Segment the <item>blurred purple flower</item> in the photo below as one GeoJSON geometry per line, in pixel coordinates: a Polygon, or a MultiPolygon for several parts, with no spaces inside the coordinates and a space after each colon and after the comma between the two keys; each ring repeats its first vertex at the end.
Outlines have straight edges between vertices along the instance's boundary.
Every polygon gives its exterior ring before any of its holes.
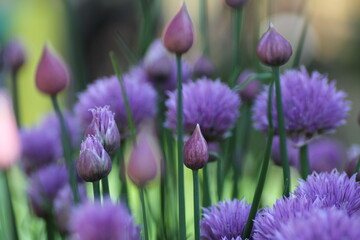
{"type": "Polygon", "coordinates": [[[117,240],[140,240],[140,227],[135,226],[133,219],[128,210],[123,203],[113,204],[110,199],[105,199],[102,205],[100,202],[91,203],[89,202],[82,205],[76,210],[71,220],[72,233],[72,240],[108,240],[112,239],[117,240]]]}
{"type": "MultiPolygon", "coordinates": [[[[359,160],[360,162],[360,145],[354,145],[349,148],[347,153],[348,161],[346,164],[345,169],[346,172],[349,177],[353,176],[355,171],[355,169],[358,163],[359,160]]],[[[359,181],[360,179],[360,169],[356,176],[357,181],[359,181]]]]}
{"type": "Polygon", "coordinates": [[[193,76],[196,78],[207,76],[205,77],[211,77],[214,75],[215,69],[214,65],[213,64],[209,58],[203,55],[199,58],[198,58],[194,64],[193,71],[193,76]]]}
{"type": "Polygon", "coordinates": [[[12,39],[6,46],[3,51],[3,58],[6,67],[10,69],[10,71],[14,74],[23,66],[26,61],[27,56],[23,45],[18,39],[12,39]]]}
{"type": "Polygon", "coordinates": [[[359,216],[355,216],[349,217],[345,212],[335,208],[321,209],[314,208],[308,212],[295,217],[282,225],[278,232],[276,232],[276,239],[279,240],[339,240],[353,240],[360,239],[360,230],[359,226],[360,220],[359,216]]]}
{"type": "MultiPolygon", "coordinates": [[[[328,83],[328,79],[326,75],[322,75],[317,72],[313,72],[310,76],[304,66],[299,70],[287,70],[281,77],[282,92],[286,129],[287,133],[294,143],[300,146],[310,140],[316,135],[334,132],[337,127],[346,123],[346,119],[350,108],[350,103],[346,98],[346,92],[336,90],[335,81],[328,83]]],[[[267,112],[268,88],[267,86],[262,93],[256,99],[253,109],[254,128],[261,130],[266,131],[268,127],[267,112]]],[[[277,114],[274,99],[273,104],[273,119],[275,130],[277,130],[277,114]]]]}
{"type": "MultiPolygon", "coordinates": [[[[58,119],[54,113],[46,115],[36,126],[21,129],[22,155],[21,164],[27,174],[28,174],[40,168],[56,161],[62,158],[63,154],[61,140],[61,131],[58,119]]],[[[71,138],[73,148],[77,148],[80,141],[80,131],[79,127],[80,125],[77,119],[71,113],[65,113],[64,115],[71,138]]]]}
{"type": "MultiPolygon", "coordinates": [[[[240,91],[240,95],[243,101],[245,101],[252,102],[260,92],[261,90],[261,84],[258,80],[254,79],[243,89],[240,91]]],[[[251,70],[247,69],[242,72],[239,77],[238,80],[237,84],[239,85],[246,81],[254,72],[251,70]]]]}
{"type": "Polygon", "coordinates": [[[355,176],[350,178],[344,173],[340,174],[337,170],[334,170],[330,173],[321,173],[319,174],[315,172],[312,175],[308,176],[306,181],[300,179],[300,184],[293,193],[298,197],[304,197],[312,201],[316,201],[319,197],[321,199],[325,207],[332,207],[334,206],[339,209],[345,210],[349,215],[358,214],[360,213],[360,187],[359,183],[355,181],[355,176]]]}
{"type": "MultiPolygon", "coordinates": [[[[184,84],[183,89],[183,102],[184,124],[184,132],[190,135],[198,123],[201,127],[204,138],[209,142],[218,140],[224,138],[234,125],[239,114],[239,109],[241,102],[239,96],[226,85],[219,80],[213,81],[203,77],[195,82],[184,84]]],[[[167,110],[167,119],[165,123],[165,126],[175,131],[176,129],[177,105],[177,90],[172,92],[168,92],[169,98],[166,102],[167,110]]]]}
{"type": "MultiPolygon", "coordinates": [[[[292,145],[294,144],[289,140],[287,140],[287,148],[288,160],[290,165],[295,167],[299,167],[299,149],[292,145]]],[[[278,136],[274,136],[272,147],[271,157],[275,164],[279,166],[282,166],[281,158],[280,145],[280,139],[278,136]]]]}
{"type": "Polygon", "coordinates": [[[203,218],[200,223],[201,235],[201,240],[220,240],[218,239],[226,240],[224,239],[230,240],[232,239],[241,240],[241,235],[244,229],[251,208],[251,204],[245,203],[244,199],[240,201],[236,199],[231,201],[227,200],[216,204],[208,208],[204,208],[203,218]]]}
{"type": "MultiPolygon", "coordinates": [[[[111,76],[100,79],[88,86],[84,92],[80,93],[78,97],[79,99],[74,108],[77,115],[85,125],[89,125],[92,119],[92,114],[87,110],[97,107],[102,107],[108,105],[110,106],[110,110],[115,113],[115,119],[122,138],[128,137],[129,127],[126,114],[126,111],[119,80],[116,76],[111,76]]],[[[156,92],[151,85],[145,82],[144,79],[141,79],[139,73],[133,71],[128,74],[123,75],[123,78],[127,96],[135,125],[138,125],[144,121],[153,118],[156,113],[156,92]]]]}

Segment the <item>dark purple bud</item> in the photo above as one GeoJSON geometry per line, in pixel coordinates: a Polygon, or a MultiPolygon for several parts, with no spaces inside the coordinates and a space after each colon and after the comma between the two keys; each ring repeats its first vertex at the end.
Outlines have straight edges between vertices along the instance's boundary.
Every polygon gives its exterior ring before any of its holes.
{"type": "Polygon", "coordinates": [[[225,0],[225,3],[229,6],[233,8],[239,8],[243,7],[243,5],[249,0],[225,0]]]}
{"type": "Polygon", "coordinates": [[[186,143],[184,147],[184,164],[189,168],[193,170],[197,170],[203,168],[208,161],[209,156],[208,153],[208,146],[206,141],[201,132],[199,124],[198,123],[192,135],[186,143]]]}
{"type": "MultiPolygon", "coordinates": [[[[212,152],[217,153],[215,154],[221,155],[221,152],[218,142],[212,142],[208,143],[208,151],[209,153],[212,152]]],[[[209,156],[208,162],[213,162],[217,160],[218,159],[214,156],[209,154],[209,156]]]]}
{"type": "MultiPolygon", "coordinates": [[[[351,146],[347,153],[348,156],[347,157],[348,160],[345,166],[345,171],[349,177],[353,176],[357,165],[360,160],[360,145],[354,145],[352,146],[351,146]]],[[[360,169],[356,176],[357,181],[360,181],[360,169]]]]}
{"type": "Polygon", "coordinates": [[[45,46],[39,63],[36,71],[36,75],[35,79],[36,83],[36,87],[43,93],[51,95],[55,95],[66,88],[70,81],[70,76],[68,68],[60,58],[46,46],[45,46]]]}
{"type": "MultiPolygon", "coordinates": [[[[240,91],[240,95],[243,101],[252,102],[261,90],[261,84],[258,80],[254,79],[243,89],[240,91]]],[[[246,81],[254,72],[250,70],[244,70],[240,75],[238,79],[238,84],[240,84],[246,81]]]]}
{"type": "Polygon", "coordinates": [[[21,42],[17,40],[13,40],[8,43],[4,50],[4,56],[3,54],[5,64],[7,68],[9,68],[12,73],[15,73],[22,67],[26,60],[26,54],[23,46],[21,42]]]}
{"type": "Polygon", "coordinates": [[[144,187],[148,182],[152,180],[156,177],[158,168],[157,163],[157,156],[155,153],[154,148],[151,143],[151,137],[146,131],[142,130],[139,134],[137,138],[137,142],[133,148],[131,153],[127,170],[128,175],[135,185],[139,187],[144,187]]]}
{"type": "Polygon", "coordinates": [[[273,66],[279,66],[283,65],[288,61],[292,54],[292,48],[289,42],[277,32],[271,23],[268,31],[263,35],[258,44],[257,50],[257,54],[262,63],[266,65],[273,66]]]}
{"type": "Polygon", "coordinates": [[[151,44],[145,56],[143,61],[143,65],[145,70],[150,76],[151,77],[157,79],[158,81],[165,80],[170,77],[170,76],[172,72],[172,60],[160,39],[158,39],[151,44]]]}
{"type": "Polygon", "coordinates": [[[209,77],[213,76],[213,75],[215,71],[214,66],[208,57],[204,56],[202,56],[196,61],[194,65],[193,72],[194,77],[202,77],[204,76],[209,77]]]}
{"type": "Polygon", "coordinates": [[[101,142],[105,149],[109,154],[113,154],[120,145],[120,134],[114,119],[114,113],[109,110],[109,106],[103,106],[105,107],[100,107],[89,110],[92,112],[93,118],[91,123],[87,128],[85,136],[89,136],[93,135],[101,142]]]}
{"type": "Polygon", "coordinates": [[[181,54],[185,53],[190,49],[193,44],[194,36],[193,26],[188,12],[185,3],[184,3],[179,12],[175,16],[168,24],[164,31],[163,36],[163,41],[166,48],[171,52],[177,54],[181,54]]]}
{"type": "Polygon", "coordinates": [[[101,143],[96,137],[92,136],[88,136],[85,141],[81,145],[81,149],[79,158],[76,165],[79,176],[83,179],[88,182],[93,182],[98,181],[105,177],[111,172],[112,166],[111,160],[108,154],[105,150],[101,143]]]}

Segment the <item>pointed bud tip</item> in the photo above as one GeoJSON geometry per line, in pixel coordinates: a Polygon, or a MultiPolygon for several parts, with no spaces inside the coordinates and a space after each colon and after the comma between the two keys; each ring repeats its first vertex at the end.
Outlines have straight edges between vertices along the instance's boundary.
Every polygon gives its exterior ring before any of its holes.
{"type": "Polygon", "coordinates": [[[208,155],[208,146],[206,141],[201,132],[201,130],[199,124],[197,124],[195,129],[192,135],[186,143],[184,147],[184,164],[189,168],[193,170],[197,170],[203,168],[208,161],[209,156],[208,155]]]}

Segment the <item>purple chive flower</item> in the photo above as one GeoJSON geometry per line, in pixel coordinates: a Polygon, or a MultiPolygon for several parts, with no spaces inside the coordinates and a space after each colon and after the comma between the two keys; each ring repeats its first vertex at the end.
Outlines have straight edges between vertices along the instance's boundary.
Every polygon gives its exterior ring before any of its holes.
{"type": "MultiPolygon", "coordinates": [[[[346,123],[346,119],[350,108],[350,103],[346,98],[346,93],[342,91],[337,91],[336,86],[334,81],[329,83],[327,77],[317,72],[312,72],[311,76],[303,66],[300,70],[291,70],[287,71],[281,76],[282,94],[282,103],[284,107],[285,125],[287,133],[290,138],[296,145],[301,146],[317,135],[334,132],[337,127],[346,123]]],[[[254,104],[253,113],[254,127],[259,130],[266,131],[268,127],[267,112],[268,87],[265,87],[264,91],[258,95],[254,104]]],[[[278,126],[277,119],[277,114],[275,104],[275,93],[274,91],[273,110],[273,119],[274,127],[276,131],[278,126]]]]}
{"type": "Polygon", "coordinates": [[[306,181],[300,179],[300,184],[293,193],[298,197],[304,197],[312,201],[314,201],[319,198],[321,199],[325,207],[335,207],[339,209],[344,210],[350,215],[359,214],[360,212],[360,187],[359,183],[355,181],[355,176],[350,178],[344,173],[340,174],[337,170],[334,170],[330,173],[314,173],[308,177],[306,181]]]}
{"type": "MultiPolygon", "coordinates": [[[[97,107],[102,107],[108,105],[110,106],[110,110],[115,113],[115,119],[122,138],[128,137],[129,128],[125,106],[119,81],[116,76],[111,76],[113,77],[99,79],[94,83],[88,86],[86,90],[78,95],[79,99],[75,106],[75,112],[85,125],[89,125],[92,120],[92,114],[87,110],[97,107]]],[[[128,99],[134,122],[137,125],[145,121],[154,117],[156,113],[156,92],[151,85],[138,78],[137,75],[132,72],[123,76],[124,83],[128,99]]]]}
{"type": "MultiPolygon", "coordinates": [[[[190,135],[198,123],[201,126],[202,132],[205,139],[209,142],[218,140],[224,138],[234,125],[239,114],[239,109],[241,102],[239,96],[234,92],[225,84],[220,82],[220,80],[213,81],[205,77],[194,82],[184,84],[183,89],[183,102],[184,124],[184,132],[190,135]]],[[[169,98],[166,102],[167,110],[167,119],[165,123],[166,127],[176,131],[177,95],[176,90],[168,93],[169,98]]]]}
{"type": "MultiPolygon", "coordinates": [[[[254,79],[243,89],[240,92],[241,99],[244,101],[251,102],[253,101],[260,92],[261,90],[261,84],[258,80],[254,79]]],[[[237,83],[240,84],[246,81],[254,72],[250,70],[244,70],[240,75],[237,83]]]]}
{"type": "Polygon", "coordinates": [[[241,236],[245,226],[250,211],[251,205],[246,203],[243,198],[241,201],[235,199],[231,201],[227,200],[219,203],[208,208],[204,208],[203,218],[200,223],[200,227],[201,237],[202,240],[217,240],[221,239],[225,240],[233,240],[231,239],[241,240],[241,236]]]}
{"type": "Polygon", "coordinates": [[[184,146],[184,163],[189,169],[196,170],[200,169],[204,167],[208,161],[209,156],[208,153],[208,147],[207,143],[202,134],[201,131],[199,124],[198,123],[192,135],[189,139],[184,146]]]}
{"type": "MultiPolygon", "coordinates": [[[[289,140],[287,140],[287,148],[288,160],[290,165],[295,167],[299,167],[299,149],[295,147],[291,141],[289,140]]],[[[280,147],[280,139],[278,136],[274,136],[272,147],[271,157],[275,164],[279,166],[282,166],[281,156],[280,147]]]]}
{"type": "Polygon", "coordinates": [[[64,165],[57,165],[53,164],[43,168],[39,170],[31,175],[30,182],[28,190],[28,195],[32,209],[35,215],[42,218],[46,218],[51,216],[54,200],[58,193],[62,188],[68,184],[68,173],[64,165]]]}
{"type": "Polygon", "coordinates": [[[360,239],[360,230],[359,226],[360,220],[359,216],[348,216],[345,212],[335,208],[323,209],[317,209],[315,208],[303,215],[297,216],[281,226],[275,237],[278,240],[327,240],[351,240],[360,239]]]}
{"type": "MultiPolygon", "coordinates": [[[[55,114],[52,113],[45,116],[39,123],[32,127],[22,129],[20,134],[22,145],[22,157],[20,163],[27,174],[30,174],[34,171],[42,167],[52,163],[62,158],[63,154],[61,140],[61,133],[59,121],[55,114]]],[[[79,121],[74,116],[69,113],[65,113],[64,115],[69,131],[73,148],[77,148],[80,141],[79,121]]]]}
{"type": "MultiPolygon", "coordinates": [[[[143,77],[149,82],[156,88],[167,90],[174,90],[176,87],[177,69],[176,60],[175,56],[169,54],[169,53],[165,48],[163,44],[160,39],[156,39],[150,46],[145,56],[143,61],[142,66],[145,72],[143,77]]],[[[191,71],[190,67],[187,61],[182,58],[182,72],[183,82],[185,83],[190,81],[191,71]]]]}
{"type": "Polygon", "coordinates": [[[80,155],[78,160],[76,163],[77,172],[82,179],[88,182],[93,182],[98,181],[107,176],[110,172],[112,168],[112,165],[110,157],[103,147],[101,143],[96,137],[92,136],[88,136],[85,140],[81,145],[80,155]]]}
{"type": "MultiPolygon", "coordinates": [[[[357,165],[358,161],[360,161],[360,145],[354,145],[350,147],[347,153],[348,161],[346,164],[345,169],[346,172],[349,177],[353,176],[357,165]]],[[[358,182],[360,179],[360,169],[359,171],[356,175],[356,178],[358,182]]]]}
{"type": "Polygon", "coordinates": [[[10,70],[13,74],[17,73],[19,69],[23,66],[26,60],[26,53],[23,45],[19,40],[15,39],[14,39],[7,44],[3,52],[3,58],[6,67],[10,69],[10,70]]]}
{"type": "Polygon", "coordinates": [[[90,202],[82,205],[76,210],[71,219],[72,235],[72,240],[106,240],[110,239],[119,240],[140,240],[140,227],[135,225],[133,219],[125,205],[121,203],[113,204],[110,199],[105,199],[103,205],[99,202],[92,203],[90,202]]]}
{"type": "Polygon", "coordinates": [[[288,221],[296,216],[300,216],[305,214],[312,209],[322,207],[322,202],[319,198],[314,201],[301,197],[297,198],[291,197],[287,198],[278,199],[274,205],[272,209],[266,208],[259,212],[257,216],[254,221],[253,236],[253,240],[277,240],[275,235],[277,231],[281,229],[282,225],[286,225],[288,221]]]}
{"type": "Polygon", "coordinates": [[[93,116],[92,122],[88,127],[85,135],[88,136],[93,135],[101,142],[105,149],[109,154],[113,154],[120,145],[120,135],[116,123],[114,119],[114,114],[109,109],[109,105],[104,107],[99,107],[94,109],[90,109],[93,116]]]}
{"type": "Polygon", "coordinates": [[[214,75],[215,69],[214,65],[213,64],[209,58],[205,56],[200,56],[202,57],[198,58],[194,65],[193,70],[193,76],[196,78],[207,76],[205,77],[211,77],[214,75]]]}

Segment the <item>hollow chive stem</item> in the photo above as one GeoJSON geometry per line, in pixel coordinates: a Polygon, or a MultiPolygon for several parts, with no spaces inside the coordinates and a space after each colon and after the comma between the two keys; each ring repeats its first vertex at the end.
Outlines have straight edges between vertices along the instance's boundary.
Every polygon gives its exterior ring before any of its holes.
{"type": "Polygon", "coordinates": [[[220,158],[218,158],[217,161],[217,187],[218,201],[221,201],[222,199],[222,190],[223,186],[222,179],[222,162],[220,158]]]}
{"type": "Polygon", "coordinates": [[[100,200],[100,186],[99,181],[96,181],[92,183],[93,187],[94,200],[100,200]]]}
{"type": "Polygon", "coordinates": [[[280,147],[281,159],[283,168],[284,194],[284,196],[289,197],[290,187],[290,170],[287,155],[287,149],[286,136],[285,123],[282,102],[281,88],[280,79],[280,71],[279,67],[272,67],[275,81],[276,99],[277,118],[278,124],[278,133],[280,137],[280,147]]]}
{"type": "Polygon", "coordinates": [[[307,144],[300,147],[300,167],[301,177],[304,179],[306,179],[310,172],[309,168],[308,151],[308,146],[307,144]]]}
{"type": "Polygon", "coordinates": [[[195,236],[195,240],[200,240],[200,212],[199,193],[199,189],[198,176],[198,172],[197,170],[193,170],[193,185],[194,203],[194,224],[195,236]]]}
{"type": "Polygon", "coordinates": [[[202,206],[205,207],[207,207],[211,205],[210,187],[209,183],[208,168],[208,164],[206,164],[203,169],[203,202],[202,206]]]}
{"type": "Polygon", "coordinates": [[[359,172],[360,168],[360,156],[357,163],[354,173],[355,174],[357,174],[359,172]]]}
{"type": "Polygon", "coordinates": [[[186,233],[185,212],[185,204],[184,181],[184,172],[183,139],[183,116],[182,83],[182,77],[181,54],[176,54],[177,70],[177,141],[178,163],[178,186],[179,218],[180,240],[186,240],[186,233]]]}
{"type": "Polygon", "coordinates": [[[50,216],[50,217],[46,219],[45,223],[46,227],[46,230],[47,240],[54,240],[55,238],[54,226],[53,225],[52,216],[50,216]]]}
{"type": "Polygon", "coordinates": [[[208,22],[208,9],[207,0],[200,0],[200,8],[199,6],[200,14],[199,12],[200,20],[200,31],[202,36],[203,48],[204,55],[209,56],[210,54],[210,43],[209,39],[208,22]]]}
{"type": "Polygon", "coordinates": [[[79,195],[77,184],[77,179],[74,162],[72,160],[72,152],[71,137],[70,139],[68,128],[65,122],[65,120],[58,103],[56,95],[51,95],[51,99],[53,107],[56,113],[58,119],[60,123],[61,131],[61,137],[63,152],[67,168],[69,172],[70,178],[70,183],[75,204],[79,203],[80,198],[79,195]]]}
{"type": "Polygon", "coordinates": [[[5,184],[5,189],[8,203],[9,213],[10,214],[9,219],[12,237],[14,240],[18,240],[19,238],[17,226],[16,221],[16,216],[14,210],[13,202],[12,200],[12,196],[9,183],[9,176],[7,171],[4,171],[2,172],[5,184]]]}
{"type": "Polygon", "coordinates": [[[233,50],[234,48],[233,57],[233,63],[234,63],[231,81],[231,86],[233,86],[240,72],[240,39],[242,23],[243,15],[243,8],[235,8],[237,9],[233,10],[234,14],[234,25],[233,23],[234,28],[234,32],[233,37],[234,37],[233,44],[233,50]]]}
{"type": "Polygon", "coordinates": [[[272,145],[274,132],[273,124],[272,119],[272,111],[271,113],[272,104],[273,82],[271,82],[269,87],[268,108],[267,112],[269,124],[268,132],[268,136],[265,153],[262,165],[258,182],[254,195],[252,204],[248,218],[243,232],[242,239],[246,239],[250,238],[251,233],[253,225],[253,221],[256,215],[258,209],[262,194],[267,174],[268,167],[270,159],[272,145]]]}
{"type": "Polygon", "coordinates": [[[124,169],[125,169],[124,149],[124,144],[121,144],[120,147],[118,156],[119,160],[118,159],[119,169],[119,176],[121,184],[120,199],[125,202],[126,205],[129,206],[128,195],[127,183],[126,174],[124,169]]]}
{"type": "Polygon", "coordinates": [[[148,229],[147,222],[146,211],[145,202],[144,193],[144,189],[140,188],[139,190],[140,194],[140,198],[142,209],[143,220],[144,230],[144,239],[146,240],[150,239],[148,237],[148,229]]]}
{"type": "Polygon", "coordinates": [[[108,176],[104,177],[101,181],[102,187],[102,192],[103,198],[106,196],[110,196],[110,192],[109,185],[108,176]]]}

